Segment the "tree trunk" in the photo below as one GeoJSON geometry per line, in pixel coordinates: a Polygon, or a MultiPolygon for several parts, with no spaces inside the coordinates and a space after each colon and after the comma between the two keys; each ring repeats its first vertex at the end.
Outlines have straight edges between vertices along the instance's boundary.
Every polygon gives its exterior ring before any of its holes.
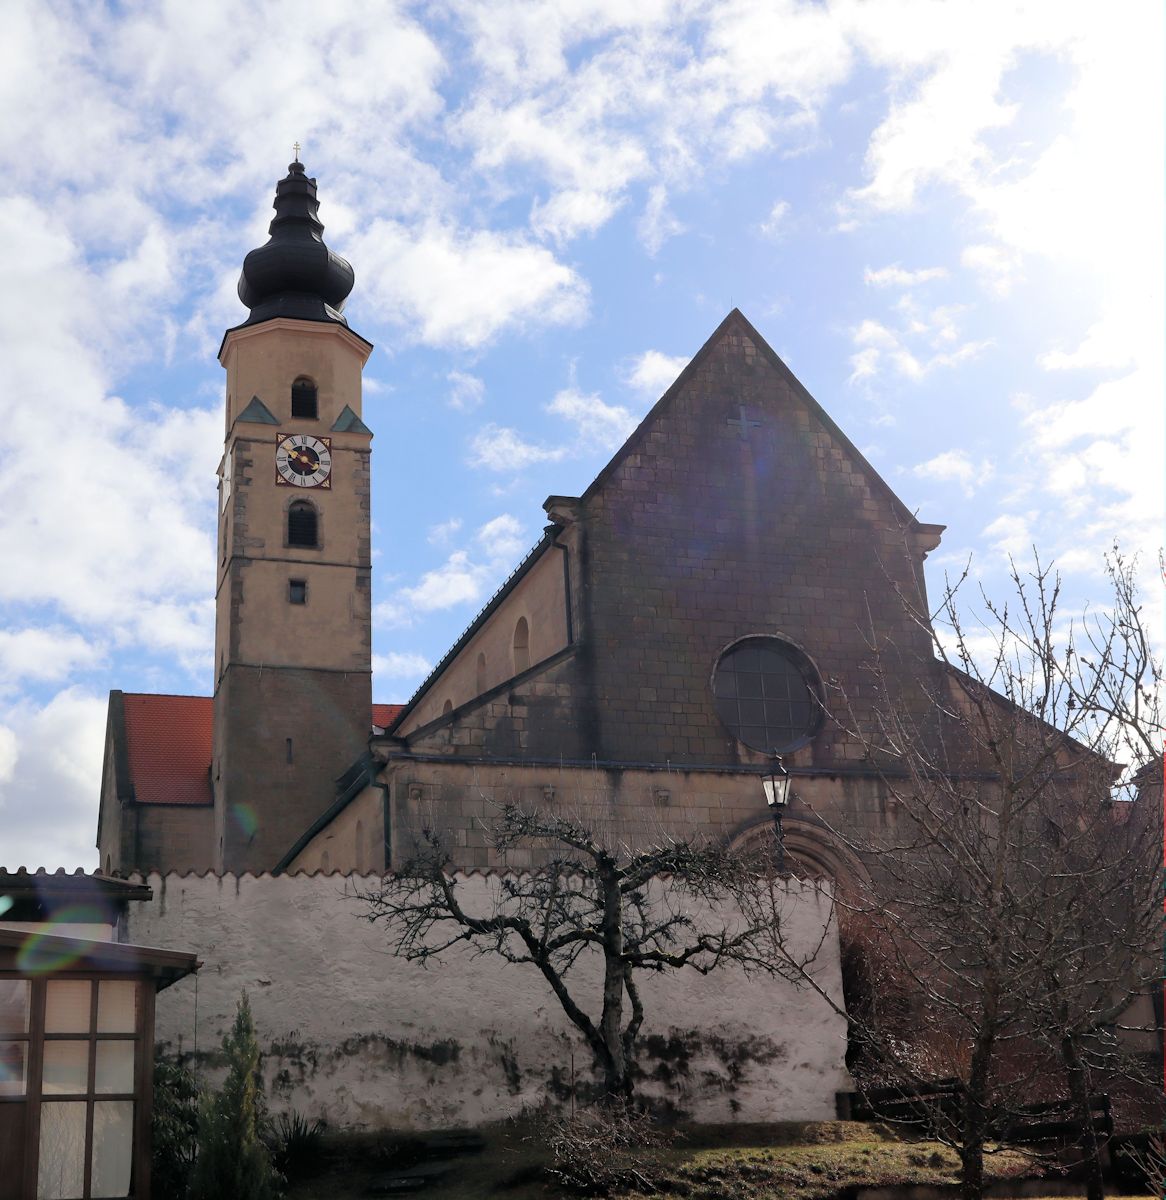
{"type": "Polygon", "coordinates": [[[602,931],[604,954],[604,973],[603,1004],[600,1031],[606,1050],[604,1066],[605,1074],[605,1088],[609,1102],[626,1100],[631,1095],[631,1082],[624,1051],[623,1028],[624,967],[623,960],[622,898],[617,878],[603,878],[604,908],[602,931]]]}
{"type": "Polygon", "coordinates": [[[1104,1200],[1105,1188],[1098,1141],[1089,1101],[1089,1081],[1086,1068],[1079,1055],[1074,1035],[1066,1032],[1061,1041],[1062,1062],[1065,1066],[1070,1094],[1082,1127],[1079,1142],[1087,1183],[1087,1200],[1104,1200]]]}
{"type": "Polygon", "coordinates": [[[982,1200],[984,1184],[983,1169],[983,1155],[987,1132],[988,1114],[985,1101],[986,1089],[987,1064],[990,1060],[990,1050],[983,1054],[977,1046],[964,1099],[960,1145],[961,1174],[960,1189],[961,1200],[982,1200]]]}
{"type": "Polygon", "coordinates": [[[961,1200],[982,1200],[984,1184],[983,1161],[984,1145],[987,1138],[989,1114],[988,1106],[989,1080],[994,1050],[998,996],[996,986],[987,989],[980,1031],[974,1043],[964,1101],[960,1152],[961,1164],[961,1200]]]}

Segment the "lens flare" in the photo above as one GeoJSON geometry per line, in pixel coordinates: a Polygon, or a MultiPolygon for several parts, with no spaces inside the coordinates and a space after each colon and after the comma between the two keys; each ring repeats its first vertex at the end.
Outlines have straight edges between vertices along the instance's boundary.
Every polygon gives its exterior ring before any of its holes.
{"type": "Polygon", "coordinates": [[[254,809],[249,804],[241,804],[232,805],[232,816],[240,832],[251,838],[257,831],[259,822],[254,809]]]}
{"type": "Polygon", "coordinates": [[[74,905],[57,910],[45,924],[29,935],[17,953],[16,963],[18,970],[30,975],[49,974],[66,968],[78,961],[98,940],[88,936],[77,937],[69,928],[75,926],[109,925],[109,914],[94,906],[74,905]],[[54,945],[46,940],[50,937],[71,937],[74,943],[67,948],[54,945]]]}

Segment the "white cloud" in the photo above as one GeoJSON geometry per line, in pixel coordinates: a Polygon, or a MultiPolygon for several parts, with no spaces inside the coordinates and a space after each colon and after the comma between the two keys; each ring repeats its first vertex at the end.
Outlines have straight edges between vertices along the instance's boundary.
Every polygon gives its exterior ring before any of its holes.
{"type": "Polygon", "coordinates": [[[584,188],[560,190],[543,203],[534,203],[531,214],[531,228],[540,236],[564,242],[583,234],[593,233],[610,219],[620,205],[618,200],[601,192],[584,188]]]}
{"type": "Polygon", "coordinates": [[[776,239],[785,233],[788,216],[791,210],[790,202],[783,200],[776,201],[767,216],[760,226],[760,232],[765,236],[772,239],[776,239]]]}
{"type": "Polygon", "coordinates": [[[373,607],[372,616],[374,627],[390,629],[406,627],[412,623],[412,614],[407,604],[403,603],[398,599],[378,601],[373,607]]]}
{"type": "Polygon", "coordinates": [[[597,230],[641,187],[646,196],[640,236],[652,254],[679,228],[666,209],[667,191],[688,189],[709,164],[722,164],[779,144],[796,150],[816,140],[813,114],[830,87],[846,75],[852,61],[842,25],[832,14],[804,4],[707,3],[694,6],[680,19],[674,4],[659,0],[629,6],[598,0],[567,6],[554,2],[510,3],[503,0],[457,0],[455,7],[482,73],[450,128],[455,140],[472,149],[474,165],[506,192],[518,192],[526,178],[549,191],[532,209],[531,224],[538,234],[561,241],[597,230]]]}
{"type": "Polygon", "coordinates": [[[130,366],[138,352],[122,322],[144,321],[153,298],[147,288],[145,301],[130,284],[123,300],[103,293],[107,280],[80,259],[77,248],[55,227],[50,212],[19,197],[0,213],[0,236],[9,247],[10,284],[24,296],[37,298],[38,320],[30,325],[21,306],[0,309],[0,342],[4,344],[8,394],[23,401],[8,405],[5,430],[22,452],[9,465],[10,492],[0,534],[0,553],[6,562],[36,563],[35,569],[0,574],[0,602],[19,608],[41,605],[40,624],[50,628],[72,628],[78,639],[96,644],[116,640],[178,655],[190,670],[201,668],[209,640],[208,603],[214,588],[215,471],[223,432],[219,408],[164,408],[159,405],[130,406],[108,391],[115,342],[130,366]],[[46,411],[52,415],[53,437],[44,437],[46,411]]]}
{"type": "Polygon", "coordinates": [[[477,528],[474,539],[474,551],[462,548],[453,551],[443,564],[423,574],[417,585],[400,589],[392,600],[385,602],[380,618],[384,624],[407,624],[412,613],[427,613],[479,602],[490,587],[514,565],[528,547],[521,523],[510,514],[501,514],[477,528]]]}
{"type": "Polygon", "coordinates": [[[509,514],[502,514],[483,525],[478,531],[476,537],[480,546],[489,559],[494,562],[515,562],[527,547],[522,525],[516,518],[509,514]]]}
{"type": "Polygon", "coordinates": [[[380,679],[402,680],[408,682],[418,682],[430,673],[432,665],[423,655],[412,652],[390,652],[386,654],[373,655],[372,666],[374,676],[380,679]]]}
{"type": "Polygon", "coordinates": [[[415,587],[402,589],[400,595],[415,609],[425,613],[475,601],[481,596],[483,583],[481,566],[472,564],[466,551],[459,550],[453,553],[443,565],[425,573],[415,587]]]}
{"type": "Polygon", "coordinates": [[[19,740],[15,732],[7,726],[0,726],[0,786],[9,783],[13,778],[19,754],[19,740]]]}
{"type": "Polygon", "coordinates": [[[961,254],[961,263],[976,274],[985,288],[999,297],[1008,295],[1016,283],[1019,269],[1018,256],[999,245],[987,243],[977,243],[966,247],[961,254]]]}
{"type": "Polygon", "coordinates": [[[905,86],[897,89],[889,113],[872,134],[866,153],[867,183],[851,193],[857,204],[886,212],[912,209],[926,184],[939,182],[966,186],[989,156],[983,141],[984,134],[1013,122],[1017,108],[999,97],[1001,79],[1019,48],[1046,44],[1049,21],[1013,8],[998,21],[984,22],[982,9],[966,0],[953,0],[939,8],[898,0],[875,8],[852,5],[848,11],[857,40],[876,63],[891,67],[905,86]]]}
{"type": "MultiPolygon", "coordinates": [[[[1043,290],[1062,329],[1084,312],[1085,325],[1037,356],[1046,371],[1121,370],[1122,379],[1031,398],[1027,427],[1035,437],[1024,468],[1030,499],[1047,499],[1047,510],[1033,509],[1027,532],[1057,553],[1097,562],[1115,536],[1150,562],[1159,542],[1164,490],[1159,450],[1163,440],[1161,332],[1163,321],[1163,176],[1160,156],[1144,150],[1164,143],[1161,48],[1164,14],[1161,5],[1126,5],[1111,12],[1078,0],[1057,4],[1054,22],[1042,6],[1008,6],[984,23],[982,5],[956,0],[937,7],[891,0],[909,20],[888,20],[885,6],[851,6],[856,36],[874,63],[890,66],[898,82],[895,102],[868,147],[866,185],[852,193],[853,211],[907,212],[919,207],[927,185],[939,185],[963,204],[973,237],[960,258],[994,299],[1009,297],[1023,285],[1038,302],[1043,290]],[[1039,58],[1063,74],[1064,84],[1026,93],[1027,66],[1039,58]],[[1023,121],[1023,134],[1002,136],[1009,123],[1023,121]]],[[[856,370],[877,369],[879,355],[866,351],[856,370]]]]}
{"type": "Polygon", "coordinates": [[[547,411],[565,418],[574,425],[578,436],[585,445],[611,450],[621,446],[639,422],[639,418],[625,407],[606,404],[597,393],[584,393],[572,386],[558,392],[547,406],[547,411]]]}
{"type": "Polygon", "coordinates": [[[92,668],[104,662],[106,652],[105,647],[93,643],[78,633],[56,626],[30,627],[18,630],[0,630],[0,690],[5,690],[21,680],[59,681],[73,672],[92,668]]]}
{"type": "Polygon", "coordinates": [[[878,287],[894,286],[899,287],[908,287],[935,279],[947,277],[946,269],[938,266],[911,270],[902,268],[898,263],[877,270],[867,267],[864,271],[864,283],[878,287]]]}
{"type": "Polygon", "coordinates": [[[490,424],[478,432],[471,441],[469,464],[500,472],[515,472],[537,463],[559,461],[566,455],[564,447],[545,447],[524,441],[515,430],[490,424]]]}
{"type": "Polygon", "coordinates": [[[1139,394],[1138,376],[1128,376],[1104,382],[1082,399],[1046,403],[1030,409],[1023,418],[1023,424],[1035,447],[1059,453],[1082,439],[1117,436],[1123,433],[1136,431],[1144,437],[1145,398],[1139,394]]]}
{"type": "Polygon", "coordinates": [[[688,364],[689,358],[685,356],[670,356],[655,350],[649,350],[634,358],[625,376],[627,383],[636,390],[658,397],[673,383],[680,373],[688,364]]]}
{"type": "Polygon", "coordinates": [[[973,463],[969,456],[961,450],[943,452],[912,468],[912,474],[920,478],[958,483],[968,497],[974,495],[977,489],[994,476],[994,467],[989,460],[982,460],[978,465],[973,463]]]}
{"type": "Polygon", "coordinates": [[[667,189],[662,185],[655,185],[650,188],[647,202],[637,226],[638,236],[650,255],[654,257],[662,247],[665,241],[685,231],[685,225],[669,211],[667,189]]]}
{"type": "Polygon", "coordinates": [[[850,383],[855,384],[871,379],[888,367],[895,373],[910,380],[919,381],[936,369],[953,367],[977,356],[990,345],[990,341],[960,341],[955,319],[958,309],[942,306],[922,314],[909,304],[901,309],[907,317],[898,330],[874,318],[863,319],[850,333],[856,351],[851,357],[850,383]]]}
{"type": "Polygon", "coordinates": [[[528,328],[579,323],[588,311],[588,285],[573,269],[557,261],[549,250],[518,235],[488,230],[468,231],[432,220],[417,228],[385,220],[373,222],[350,242],[352,257],[361,262],[367,281],[361,296],[381,317],[415,332],[420,341],[430,345],[475,348],[486,344],[506,328],[528,328]]]}
{"type": "Polygon", "coordinates": [[[1057,349],[1048,351],[1038,357],[1038,364],[1047,370],[1110,369],[1130,368],[1136,364],[1135,346],[1131,344],[1129,332],[1117,314],[1113,313],[1093,324],[1076,348],[1068,351],[1057,349]]]}
{"type": "Polygon", "coordinates": [[[427,540],[432,545],[446,545],[460,529],[463,523],[461,518],[453,517],[443,522],[433,526],[428,531],[427,540]]]}
{"type": "Polygon", "coordinates": [[[91,867],[96,865],[95,837],[105,731],[107,701],[74,686],[58,693],[42,706],[23,702],[3,716],[3,727],[18,740],[18,753],[13,757],[11,736],[0,735],[0,821],[4,829],[2,866],[91,867]]]}
{"type": "Polygon", "coordinates": [[[448,397],[448,402],[451,407],[460,411],[469,411],[481,406],[485,396],[485,385],[483,380],[469,373],[454,370],[447,373],[447,379],[451,386],[448,397]]]}
{"type": "Polygon", "coordinates": [[[1004,514],[994,520],[983,529],[981,536],[990,540],[992,547],[997,553],[1019,559],[1030,556],[1036,541],[1034,526],[1038,516],[1034,510],[1023,514],[1004,514]]]}

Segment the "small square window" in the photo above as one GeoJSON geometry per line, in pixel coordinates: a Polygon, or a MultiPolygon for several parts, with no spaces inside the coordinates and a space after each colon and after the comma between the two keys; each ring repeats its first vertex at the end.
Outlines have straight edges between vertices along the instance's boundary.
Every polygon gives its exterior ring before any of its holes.
{"type": "Polygon", "coordinates": [[[300,580],[289,580],[289,602],[292,604],[302,605],[306,604],[307,596],[307,586],[306,581],[300,580]]]}

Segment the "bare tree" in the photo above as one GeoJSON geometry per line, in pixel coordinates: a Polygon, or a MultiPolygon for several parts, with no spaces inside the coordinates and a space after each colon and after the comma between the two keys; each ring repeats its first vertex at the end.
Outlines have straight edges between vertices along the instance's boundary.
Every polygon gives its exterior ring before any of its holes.
{"type": "Polygon", "coordinates": [[[705,975],[731,965],[745,971],[781,975],[799,983],[813,976],[812,962],[833,926],[824,922],[819,943],[799,955],[788,947],[782,931],[782,907],[796,900],[766,864],[747,860],[715,840],[661,837],[647,848],[635,849],[602,833],[597,822],[582,816],[504,806],[493,819],[483,821],[488,843],[501,855],[517,848],[535,848],[535,866],[519,873],[492,875],[489,905],[473,912],[463,903],[464,889],[452,855],[439,832],[429,827],[417,838],[413,857],[364,896],[369,921],[388,923],[396,954],[423,964],[460,944],[538,971],[593,1053],[609,1101],[627,1101],[632,1096],[634,1051],[645,1015],[639,976],[688,969],[705,975]],[[601,983],[577,966],[597,956],[602,966],[601,983]]]}
{"type": "MultiPolygon", "coordinates": [[[[881,934],[871,942],[886,972],[906,981],[914,998],[913,1023],[947,1046],[947,1067],[962,1082],[960,1112],[948,1132],[961,1155],[963,1195],[982,1195],[984,1153],[1013,1083],[1015,1094],[1031,1096],[1042,1043],[1058,1054],[1082,1127],[1092,1200],[1102,1196],[1097,1140],[1089,1110],[1090,1056],[1100,1037],[1152,977],[1154,952],[1161,944],[1161,907],[1154,850],[1161,831],[1141,806],[1120,797],[1135,771],[1157,752],[1162,727],[1156,700],[1160,675],[1137,603],[1133,566],[1115,553],[1108,561],[1111,595],[1106,606],[1073,619],[1061,617],[1059,577],[1038,561],[1028,574],[1013,568],[1007,605],[982,596],[983,618],[969,625],[962,610],[966,575],[947,588],[935,615],[912,612],[929,639],[935,659],[916,659],[871,632],[872,719],[858,720],[853,696],[840,695],[837,707],[879,771],[893,818],[881,835],[863,838],[836,829],[871,865],[872,885],[853,905],[881,934]]],[[[866,1030],[885,1058],[918,1072],[918,1045],[866,1030]]]]}

